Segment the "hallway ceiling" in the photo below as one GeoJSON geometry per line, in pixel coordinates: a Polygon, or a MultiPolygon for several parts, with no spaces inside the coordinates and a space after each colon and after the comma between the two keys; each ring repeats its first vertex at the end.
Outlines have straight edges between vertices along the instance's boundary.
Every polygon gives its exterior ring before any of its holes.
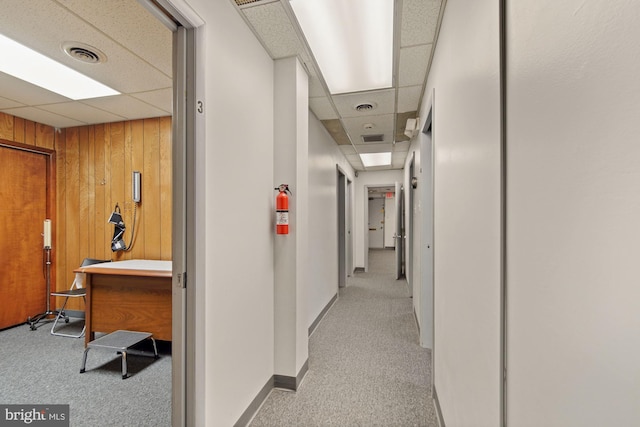
{"type": "Polygon", "coordinates": [[[335,95],[331,95],[298,25],[288,0],[229,0],[235,2],[247,22],[273,59],[297,56],[309,73],[309,107],[326,128],[354,168],[360,170],[403,169],[411,141],[404,133],[407,119],[416,117],[424,92],[425,83],[442,8],[442,0],[395,0],[394,69],[393,87],[387,89],[335,95]],[[358,153],[372,153],[392,151],[392,166],[364,168],[358,153]],[[368,110],[357,110],[356,106],[370,103],[375,108],[368,110]],[[368,142],[364,139],[375,139],[368,142]]]}
{"type": "MultiPolygon", "coordinates": [[[[172,33],[135,0],[86,1],[79,0],[3,0],[3,12],[0,16],[0,33],[36,50],[119,91],[122,95],[74,101],[0,72],[0,111],[40,123],[59,128],[172,115],[172,33]],[[107,60],[100,64],[83,63],[65,53],[61,46],[68,42],[94,47],[106,54],[107,60]]],[[[273,59],[297,56],[309,74],[309,107],[325,127],[355,170],[402,169],[409,149],[409,139],[404,133],[407,119],[416,117],[421,102],[442,6],[442,0],[395,0],[394,84],[390,89],[335,95],[330,94],[312,54],[304,39],[287,0],[229,0],[235,6],[273,59]],[[358,154],[392,151],[392,166],[364,168],[358,154]],[[373,105],[371,110],[355,110],[361,104],[373,105]]]]}

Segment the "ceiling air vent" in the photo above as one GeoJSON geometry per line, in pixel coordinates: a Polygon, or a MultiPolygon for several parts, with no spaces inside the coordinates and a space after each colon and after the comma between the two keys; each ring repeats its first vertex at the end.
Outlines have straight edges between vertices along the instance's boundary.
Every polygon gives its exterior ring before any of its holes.
{"type": "Polygon", "coordinates": [[[384,140],[384,134],[374,134],[370,135],[361,135],[362,141],[365,143],[370,143],[383,142],[384,140]]]}
{"type": "Polygon", "coordinates": [[[99,63],[106,62],[106,55],[99,50],[94,47],[84,44],[76,42],[67,42],[62,45],[62,49],[71,57],[76,60],[86,63],[95,64],[99,63]]]}
{"type": "Polygon", "coordinates": [[[374,103],[370,102],[366,102],[355,105],[354,108],[355,110],[361,112],[367,112],[372,110],[376,108],[378,106],[374,103]]]}
{"type": "Polygon", "coordinates": [[[246,4],[256,3],[263,0],[235,0],[235,3],[239,6],[248,5],[246,4]]]}

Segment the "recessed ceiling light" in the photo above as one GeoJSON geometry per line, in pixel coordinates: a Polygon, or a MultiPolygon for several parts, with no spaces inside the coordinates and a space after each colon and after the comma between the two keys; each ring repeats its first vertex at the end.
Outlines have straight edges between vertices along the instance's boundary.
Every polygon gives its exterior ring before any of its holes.
{"type": "Polygon", "coordinates": [[[0,34],[0,71],[12,76],[74,100],[102,97],[120,94],[113,89],[25,46],[0,34]]]}
{"type": "Polygon", "coordinates": [[[365,167],[384,166],[391,165],[391,152],[383,152],[379,153],[364,153],[360,155],[362,162],[365,167]]]}
{"type": "Polygon", "coordinates": [[[394,0],[290,0],[291,6],[331,93],[336,94],[387,88],[392,86],[394,0]]]}

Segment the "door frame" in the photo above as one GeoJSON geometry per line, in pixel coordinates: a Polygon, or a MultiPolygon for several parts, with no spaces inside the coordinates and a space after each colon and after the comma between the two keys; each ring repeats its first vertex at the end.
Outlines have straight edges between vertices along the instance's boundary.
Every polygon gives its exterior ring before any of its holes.
{"type": "Polygon", "coordinates": [[[197,369],[198,337],[203,334],[196,320],[203,311],[203,298],[198,298],[204,291],[196,280],[195,191],[196,141],[204,139],[202,119],[203,111],[201,99],[203,76],[197,72],[204,40],[204,31],[197,31],[204,26],[204,22],[184,0],[139,0],[142,5],[173,32],[173,60],[172,173],[173,196],[172,203],[172,382],[172,427],[198,425],[205,412],[198,398],[204,388],[202,376],[196,375],[197,369]]]}
{"type": "MultiPolygon", "coordinates": [[[[57,222],[56,195],[57,184],[56,179],[57,175],[56,156],[55,150],[8,140],[0,139],[0,147],[4,147],[32,153],[44,156],[46,164],[46,180],[45,213],[46,219],[51,219],[51,248],[57,248],[56,229],[57,222]]],[[[51,250],[51,263],[49,275],[50,291],[57,289],[56,259],[57,255],[55,250],[51,250]]],[[[46,295],[45,300],[45,304],[48,298],[50,303],[55,303],[55,298],[50,295],[46,295]]]]}
{"type": "Polygon", "coordinates": [[[369,210],[368,204],[369,194],[369,188],[388,187],[395,187],[395,182],[387,183],[370,183],[363,186],[363,206],[362,228],[363,234],[363,239],[364,243],[363,247],[364,271],[367,272],[369,271],[369,259],[368,255],[369,249],[369,236],[368,232],[369,210]]]}
{"type": "Polygon", "coordinates": [[[345,196],[346,200],[346,217],[347,239],[346,257],[347,277],[352,277],[354,269],[353,264],[353,232],[352,234],[353,226],[353,182],[347,175],[346,180],[346,192],[345,196]]]}
{"type": "Polygon", "coordinates": [[[417,238],[414,232],[415,231],[414,204],[416,196],[415,189],[412,184],[412,178],[416,176],[415,167],[415,151],[412,151],[410,160],[408,166],[408,180],[407,191],[405,191],[405,201],[406,205],[405,214],[405,274],[410,295],[413,296],[414,275],[414,245],[417,238]]]}
{"type": "Polygon", "coordinates": [[[427,117],[423,126],[420,142],[420,152],[421,160],[420,164],[422,179],[419,189],[422,208],[420,215],[421,227],[420,246],[420,261],[421,267],[420,271],[421,303],[421,321],[423,326],[420,331],[420,342],[422,347],[431,348],[433,353],[435,338],[435,309],[434,305],[435,297],[434,250],[434,171],[435,165],[434,161],[435,149],[432,118],[433,114],[433,96],[427,111],[427,117]],[[430,328],[424,327],[431,322],[430,328]]]}
{"type": "Polygon", "coordinates": [[[394,201],[396,209],[396,216],[394,238],[394,247],[396,263],[396,281],[402,278],[404,274],[404,267],[403,263],[404,251],[404,232],[403,228],[404,218],[404,185],[400,182],[396,182],[395,189],[394,201]]]}
{"type": "Polygon", "coordinates": [[[346,284],[348,272],[347,251],[347,244],[348,240],[347,235],[347,204],[347,176],[337,164],[336,168],[337,218],[338,272],[338,288],[345,288],[346,284]]]}

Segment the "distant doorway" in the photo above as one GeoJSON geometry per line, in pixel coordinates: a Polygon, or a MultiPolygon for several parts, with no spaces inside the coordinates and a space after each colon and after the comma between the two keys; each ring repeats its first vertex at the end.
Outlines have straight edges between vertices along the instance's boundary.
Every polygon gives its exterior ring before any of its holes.
{"type": "Polygon", "coordinates": [[[378,197],[376,198],[369,198],[368,204],[369,210],[368,226],[369,242],[369,249],[384,249],[384,215],[385,211],[384,200],[383,198],[378,197]]]}

